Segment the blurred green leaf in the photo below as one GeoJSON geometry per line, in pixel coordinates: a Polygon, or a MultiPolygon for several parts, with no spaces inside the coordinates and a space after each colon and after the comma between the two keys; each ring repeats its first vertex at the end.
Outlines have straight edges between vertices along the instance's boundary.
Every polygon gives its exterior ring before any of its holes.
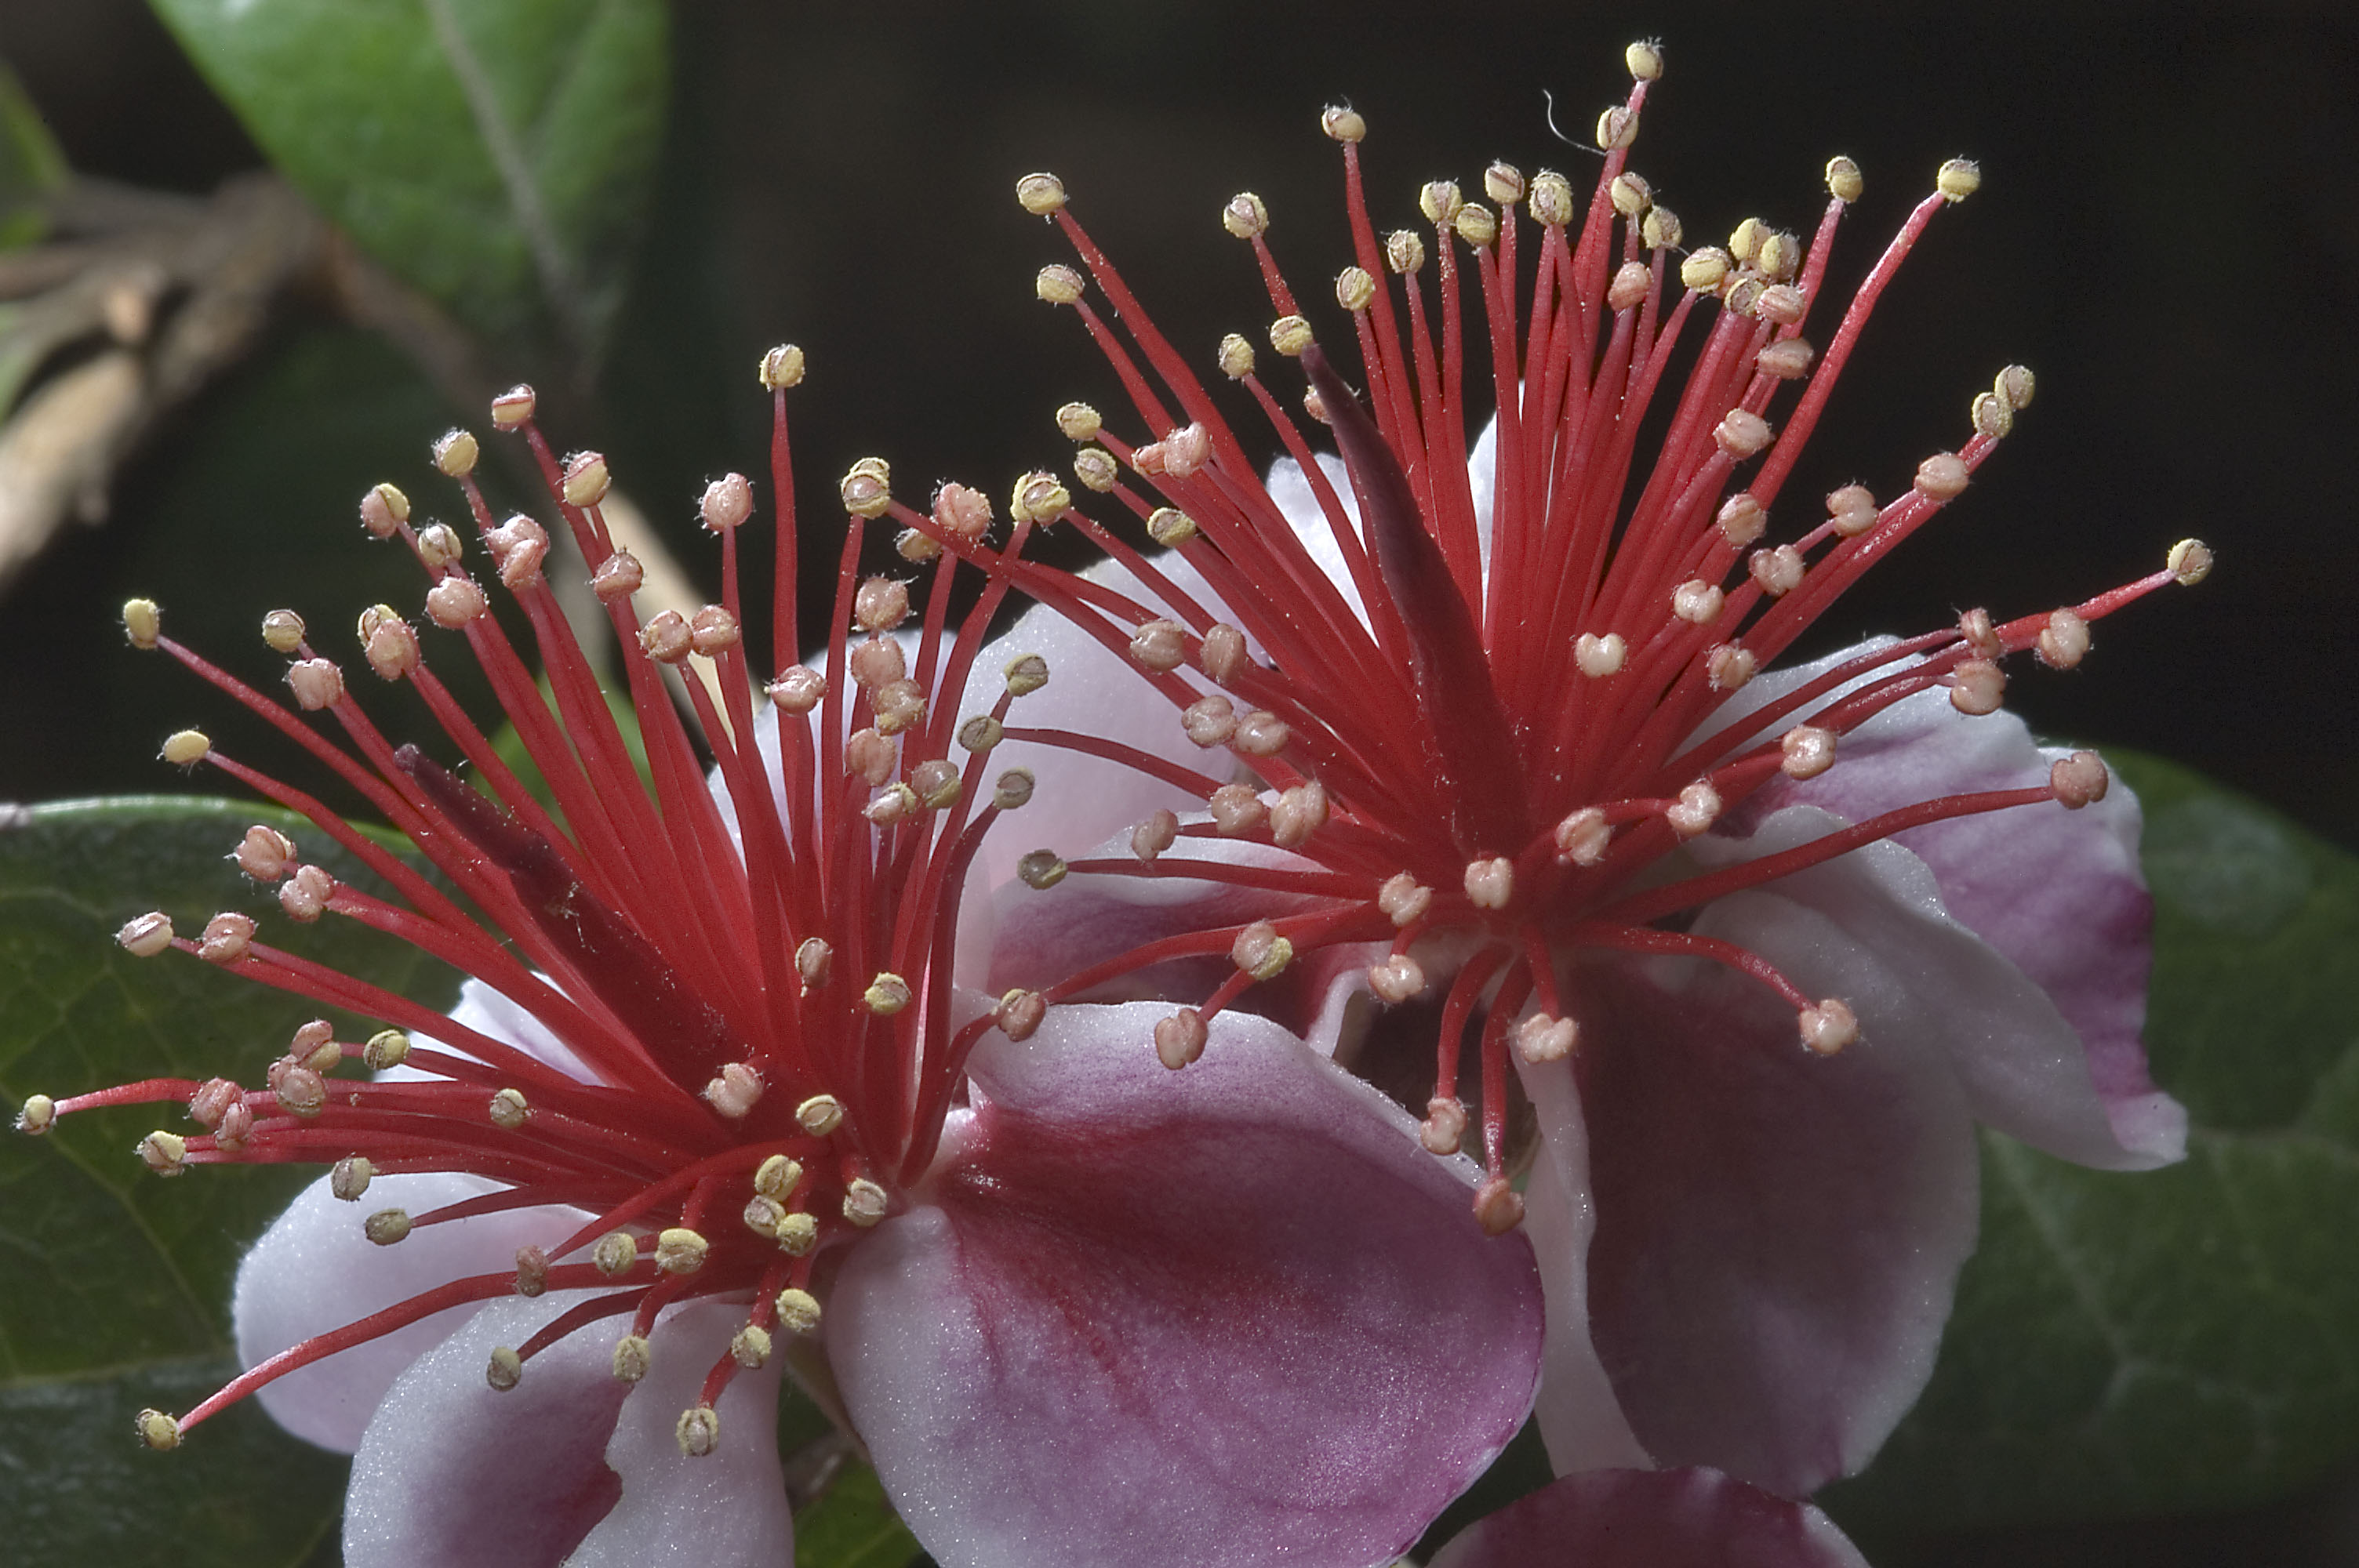
{"type": "Polygon", "coordinates": [[[211,81],[283,172],[384,265],[510,353],[554,340],[580,362],[594,358],[616,308],[662,131],[669,84],[669,20],[662,0],[151,0],[211,81]]]}
{"type": "Polygon", "coordinates": [[[1866,1475],[1824,1494],[1832,1512],[1868,1530],[2059,1521],[2234,1507],[2285,1497],[2359,1454],[2359,860],[2245,798],[2160,760],[2108,753],[2146,805],[2145,866],[2156,897],[2156,963],[2147,1037],[2155,1077],[2188,1105],[2193,1127],[2184,1164],[2138,1175],[2092,1173],[1985,1134],[1982,1246],[1966,1269],[1939,1366],[1925,1396],[1866,1475]]]}
{"type": "Polygon", "coordinates": [[[70,174],[63,156],[13,71],[0,62],[0,251],[36,243],[47,233],[48,219],[42,199],[66,183],[70,174]]]}
{"type": "MultiPolygon", "coordinates": [[[[282,1433],[257,1407],[234,1407],[168,1456],[147,1453],[132,1439],[132,1416],[144,1406],[183,1411],[235,1373],[226,1308],[240,1252],[313,1172],[291,1167],[208,1167],[174,1182],[148,1176],[131,1147],[147,1130],[187,1126],[180,1107],[150,1105],[73,1114],[42,1140],[0,1136],[0,1472],[6,1476],[12,1561],[255,1567],[299,1563],[336,1530],[345,1461],[282,1433]]],[[[221,908],[249,910],[264,920],[273,944],[442,1009],[456,998],[455,976],[408,948],[340,919],[296,927],[222,858],[254,821],[272,821],[337,876],[382,892],[381,884],[305,821],[232,802],[132,799],[39,806],[0,832],[0,1089],[12,1111],[34,1090],[59,1098],[148,1076],[230,1076],[254,1083],[317,1005],[234,979],[178,953],[137,960],[113,941],[122,921],[161,907],[188,933],[221,908]]],[[[343,1032],[369,1023],[331,1011],[343,1032]]]]}
{"type": "Polygon", "coordinates": [[[904,1568],[920,1552],[920,1547],[893,1509],[874,1470],[863,1463],[848,1461],[823,1496],[802,1510],[794,1521],[796,1568],[904,1568]]]}

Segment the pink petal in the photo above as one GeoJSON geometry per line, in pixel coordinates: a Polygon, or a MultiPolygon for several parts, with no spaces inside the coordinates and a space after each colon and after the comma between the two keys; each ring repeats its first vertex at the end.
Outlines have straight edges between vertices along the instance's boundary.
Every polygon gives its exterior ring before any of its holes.
{"type": "MultiPolygon", "coordinates": [[[[516,1250],[524,1245],[554,1243],[585,1219],[581,1210],[550,1206],[419,1227],[395,1247],[375,1246],[362,1233],[366,1216],[388,1207],[404,1207],[415,1217],[451,1203],[502,1189],[498,1184],[462,1174],[401,1174],[378,1177],[357,1203],[334,1198],[324,1177],[306,1187],[241,1262],[232,1303],[240,1359],[249,1367],[312,1336],[343,1326],[454,1278],[513,1269],[516,1250]]],[[[454,1307],[289,1374],[264,1387],[256,1398],[283,1427],[306,1440],[340,1452],[353,1452],[386,1390],[408,1366],[458,1327],[475,1308],[454,1307]]]]}
{"type": "Polygon", "coordinates": [[[1022,1046],[991,1035],[972,1059],[979,1105],[935,1169],[925,1200],[851,1252],[830,1303],[829,1354],[848,1405],[897,1505],[927,1549],[951,1568],[1297,1561],[1359,1564],[1388,1561],[1503,1448],[1530,1406],[1543,1323],[1531,1250],[1521,1236],[1484,1238],[1468,1213],[1472,1167],[1423,1155],[1404,1113],[1266,1020],[1223,1014],[1202,1060],[1177,1074],[1158,1065],[1148,1038],[1162,1006],[1060,1007],[1022,1046]]]}
{"type": "MultiPolygon", "coordinates": [[[[1912,988],[1915,977],[1811,907],[1757,892],[1711,905],[1694,929],[1751,947],[1814,995],[1849,996],[1867,1024],[1862,1039],[1835,1058],[1814,1058],[1799,1044],[1793,1012],[1758,984],[1698,960],[1593,967],[1574,977],[1584,1038],[1578,1062],[1598,1224],[1588,1255],[1591,1320],[1597,1347],[1637,1439],[1665,1465],[1709,1465],[1778,1492],[1799,1496],[1864,1464],[1923,1387],[1976,1222],[1976,1153],[1964,1097],[1912,988]]],[[[1553,1387],[1543,1391],[1543,1430],[1563,1422],[1553,1387]]]]}
{"type": "Polygon", "coordinates": [[[1824,1514],[1703,1467],[1660,1471],[1614,1469],[1568,1476],[1483,1519],[1452,1540],[1433,1560],[1432,1568],[1867,1568],[1865,1560],[1824,1514]]]}
{"type": "Polygon", "coordinates": [[[495,1346],[519,1346],[538,1326],[582,1298],[576,1292],[533,1299],[511,1298],[488,1304],[411,1367],[395,1384],[358,1448],[347,1497],[343,1544],[345,1568],[556,1568],[613,1507],[622,1485],[602,1456],[629,1389],[610,1376],[612,1335],[593,1330],[561,1340],[527,1364],[522,1383],[504,1394],[488,1388],[484,1373],[495,1346]]]}
{"type": "MultiPolygon", "coordinates": [[[[793,1540],[777,1440],[777,1397],[785,1362],[776,1354],[763,1369],[739,1371],[714,1406],[720,1421],[720,1446],[711,1454],[691,1459],[681,1453],[675,1434],[679,1415],[697,1401],[704,1379],[746,1318],[743,1306],[701,1302],[660,1319],[654,1336],[652,1369],[624,1405],[604,1454],[604,1464],[621,1477],[621,1498],[567,1562],[567,1568],[636,1568],[676,1560],[691,1549],[697,1568],[781,1568],[793,1562],[793,1540]]],[[[588,1336],[607,1351],[614,1334],[592,1330],[588,1336]]]]}

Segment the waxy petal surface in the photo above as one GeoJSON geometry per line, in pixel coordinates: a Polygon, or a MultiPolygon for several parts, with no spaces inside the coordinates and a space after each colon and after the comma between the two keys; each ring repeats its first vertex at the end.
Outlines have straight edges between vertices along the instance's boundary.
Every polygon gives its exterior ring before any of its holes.
{"type": "Polygon", "coordinates": [[[1433,1559],[1432,1568],[1867,1568],[1865,1559],[1820,1509],[1776,1496],[1705,1467],[1668,1470],[1612,1469],[1569,1476],[1489,1516],[1456,1537],[1433,1559]]]}
{"type": "Polygon", "coordinates": [[[1158,1005],[1057,1008],[1024,1044],[991,1035],[972,1059],[979,1105],[950,1140],[918,1207],[890,1219],[848,1257],[830,1303],[829,1352],[845,1399],[898,1506],[929,1552],[951,1568],[1286,1561],[1354,1565],[1388,1562],[1506,1444],[1528,1409],[1538,1370],[1543,1314],[1532,1250],[1520,1235],[1485,1238],[1469,1216],[1470,1165],[1425,1156],[1404,1113],[1266,1020],[1223,1014],[1202,1060],[1175,1075],[1157,1064],[1149,1039],[1158,1005]]]}

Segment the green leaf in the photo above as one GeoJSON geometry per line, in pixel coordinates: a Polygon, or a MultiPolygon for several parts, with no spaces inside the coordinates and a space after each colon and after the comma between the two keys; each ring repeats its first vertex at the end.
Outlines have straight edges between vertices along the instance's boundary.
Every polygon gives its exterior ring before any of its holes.
{"type": "Polygon", "coordinates": [[[553,339],[580,361],[594,357],[618,302],[663,125],[669,81],[668,16],[661,0],[151,0],[208,78],[284,173],[386,267],[510,352],[553,339]]]}
{"type": "MultiPolygon", "coordinates": [[[[152,1178],[130,1151],[146,1130],[188,1125],[180,1107],[148,1105],[72,1114],[43,1139],[0,1139],[0,1473],[9,1476],[11,1560],[59,1563],[296,1565],[336,1529],[345,1462],[282,1433],[257,1407],[233,1408],[168,1456],[143,1451],[132,1437],[132,1418],[142,1406],[183,1411],[235,1374],[226,1303],[241,1251],[313,1172],[295,1167],[205,1167],[173,1182],[152,1178]]],[[[271,821],[338,877],[381,892],[381,884],[305,821],[229,801],[134,799],[38,806],[0,831],[0,1088],[12,1110],[35,1090],[59,1098],[141,1077],[226,1076],[253,1083],[318,1006],[225,975],[178,952],[138,960],[114,943],[116,927],[137,913],[160,907],[190,932],[220,909],[247,910],[265,921],[272,943],[441,1009],[456,1000],[455,976],[408,948],[341,919],[295,926],[222,859],[253,822],[271,821]]],[[[342,1033],[370,1022],[331,1011],[342,1033]]]]}
{"type": "Polygon", "coordinates": [[[2166,762],[2108,753],[2146,805],[2143,861],[2156,897],[2156,962],[2147,1039],[2154,1074],[2191,1112],[2189,1160],[2164,1172],[2133,1174],[2091,1173],[1985,1134],[1982,1247],[1966,1269],[1940,1362],[1927,1393],[1868,1473],[1822,1498],[1839,1517],[1869,1531],[2075,1520],[2246,1505],[2286,1496],[2359,1455],[2359,860],[2249,800],[2166,762]]]}
{"type": "Polygon", "coordinates": [[[873,1468],[857,1461],[848,1461],[820,1500],[805,1508],[794,1519],[796,1568],[903,1568],[920,1553],[920,1546],[896,1514],[873,1468]]]}
{"type": "Polygon", "coordinates": [[[0,62],[0,251],[36,243],[47,233],[48,222],[44,198],[68,182],[68,168],[62,154],[13,71],[0,62]]]}

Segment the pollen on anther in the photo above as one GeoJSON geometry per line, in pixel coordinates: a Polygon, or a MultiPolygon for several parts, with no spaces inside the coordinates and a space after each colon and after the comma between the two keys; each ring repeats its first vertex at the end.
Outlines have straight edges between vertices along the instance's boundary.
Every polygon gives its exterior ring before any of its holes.
{"type": "Polygon", "coordinates": [[[801,1288],[790,1287],[780,1292],[774,1303],[778,1323],[791,1332],[806,1336],[814,1331],[821,1322],[822,1309],[818,1298],[801,1288]]]}
{"type": "Polygon", "coordinates": [[[638,1254],[636,1241],[629,1233],[618,1230],[605,1233],[592,1245],[591,1260],[600,1273],[611,1278],[627,1274],[636,1264],[638,1254]]]}
{"type": "Polygon", "coordinates": [[[772,1351],[772,1338],[767,1331],[755,1325],[747,1324],[740,1328],[733,1338],[731,1347],[732,1357],[739,1367],[748,1369],[758,1369],[766,1364],[772,1351]]]}
{"type": "Polygon", "coordinates": [[[141,1410],[136,1418],[135,1430],[139,1441],[149,1449],[160,1452],[168,1452],[178,1447],[183,1435],[177,1418],[157,1409],[149,1408],[141,1410]]]}
{"type": "Polygon", "coordinates": [[[1061,179],[1048,172],[1037,172],[1022,177],[1016,183],[1017,200],[1027,211],[1036,216],[1049,217],[1065,205],[1067,198],[1061,179]]]}
{"type": "Polygon", "coordinates": [[[1231,957],[1236,968],[1256,981],[1266,981],[1276,978],[1291,962],[1294,951],[1292,943],[1268,921],[1256,921],[1242,929],[1232,943],[1231,957]]]}
{"type": "Polygon", "coordinates": [[[630,1334],[618,1340],[614,1348],[610,1365],[613,1377],[625,1383],[635,1384],[644,1379],[651,1368],[652,1358],[651,1345],[647,1337],[630,1334]]]}
{"type": "Polygon", "coordinates": [[[886,1217],[890,1205],[888,1195],[880,1184],[866,1178],[857,1178],[847,1184],[841,1206],[843,1217],[849,1223],[861,1227],[874,1227],[886,1217]]]}
{"type": "Polygon", "coordinates": [[[406,1238],[412,1227],[411,1217],[404,1208],[391,1207],[373,1213],[364,1219],[363,1229],[365,1239],[380,1247],[392,1246],[406,1238]]]}
{"type": "Polygon", "coordinates": [[[685,1227],[671,1227],[659,1231],[655,1252],[656,1266],[664,1273],[685,1276],[702,1268],[711,1244],[700,1232],[685,1227]]]}
{"type": "Polygon", "coordinates": [[[836,1130],[844,1120],[844,1107],[833,1095],[821,1094],[810,1097],[798,1105],[795,1114],[798,1124],[813,1137],[825,1137],[836,1130]]]}
{"type": "Polygon", "coordinates": [[[682,1455],[692,1458],[708,1456],[717,1450],[720,1427],[719,1414],[709,1406],[698,1405],[684,1411],[676,1426],[676,1439],[682,1455]]]}
{"type": "Polygon", "coordinates": [[[142,597],[127,600],[121,610],[127,642],[134,647],[142,650],[154,650],[160,636],[160,610],[155,601],[142,597]]]}
{"type": "Polygon", "coordinates": [[[786,1214],[777,1223],[774,1237],[781,1250],[792,1257],[803,1257],[809,1255],[816,1246],[819,1235],[818,1222],[814,1217],[807,1213],[797,1211],[786,1214]]]}
{"type": "Polygon", "coordinates": [[[2167,558],[2167,567],[2181,586],[2192,586],[2203,580],[2211,572],[2213,563],[2213,553],[2200,540],[2189,538],[2180,541],[2171,547],[2167,558]]]}
{"type": "Polygon", "coordinates": [[[485,1372],[486,1383],[495,1391],[511,1391],[520,1384],[524,1366],[518,1352],[511,1346],[495,1346],[490,1356],[485,1372]]]}

